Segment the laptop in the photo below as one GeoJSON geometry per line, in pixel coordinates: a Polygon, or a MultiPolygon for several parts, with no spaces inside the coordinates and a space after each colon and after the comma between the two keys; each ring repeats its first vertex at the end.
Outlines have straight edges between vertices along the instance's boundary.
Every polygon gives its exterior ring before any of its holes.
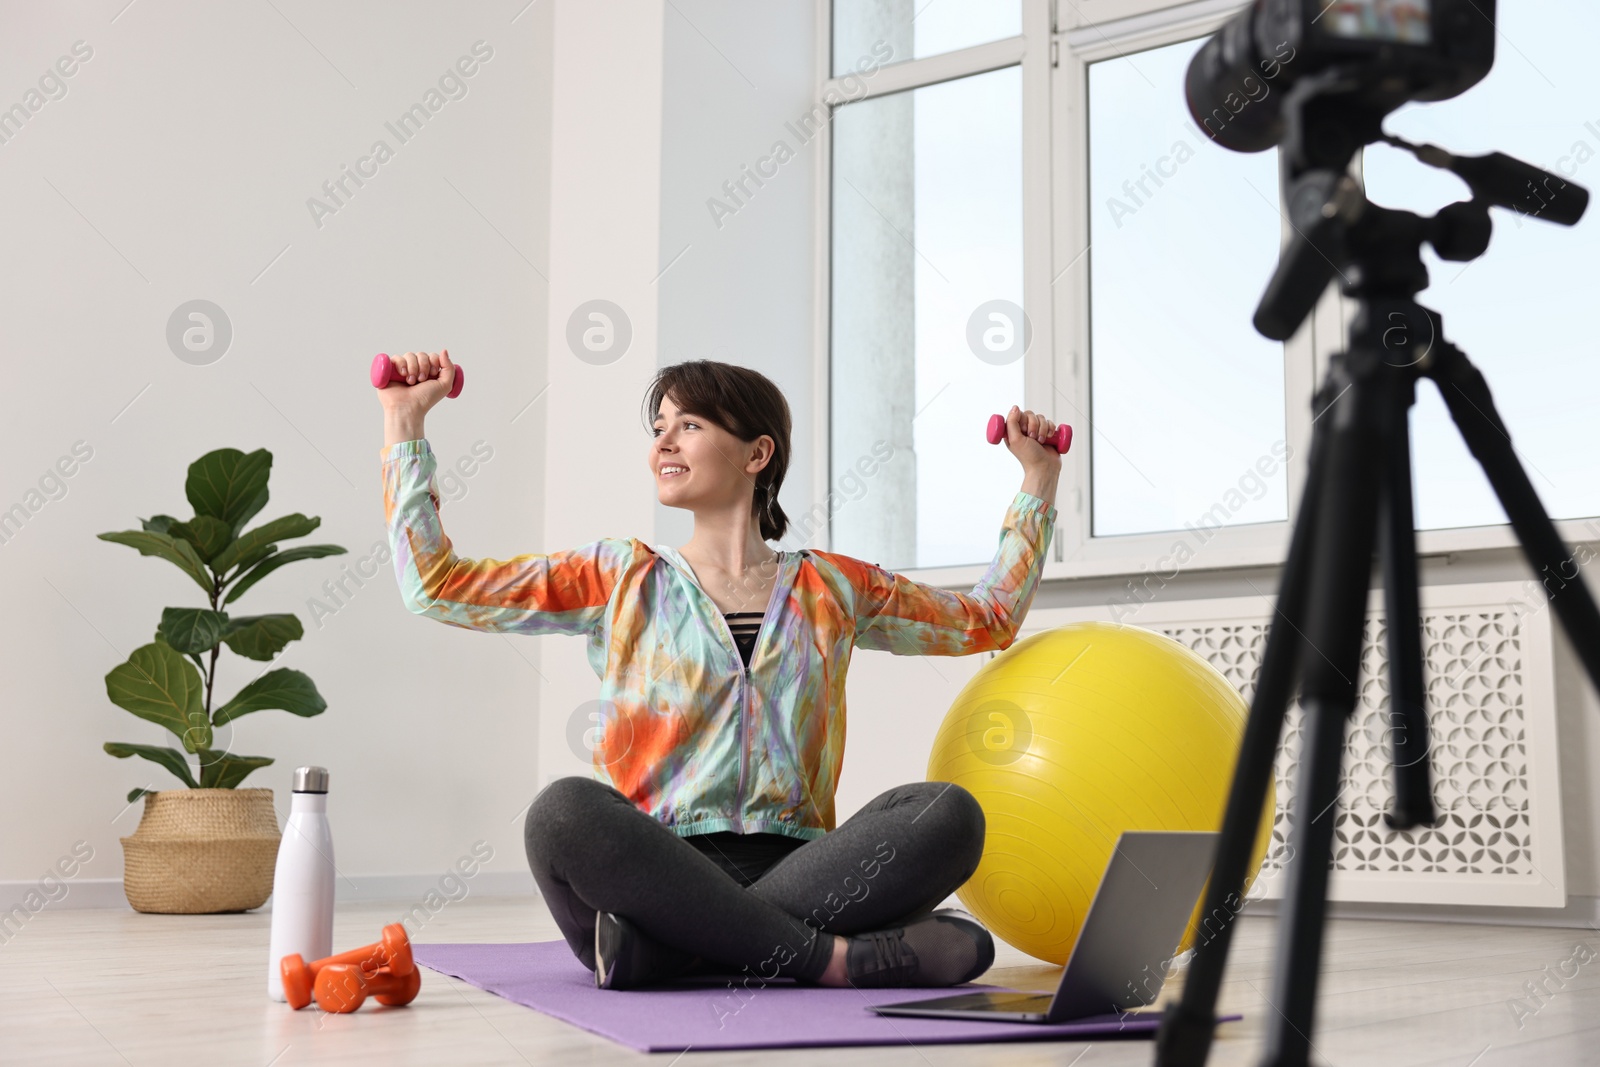
{"type": "Polygon", "coordinates": [[[878,1014],[1036,1023],[1059,1023],[1125,1011],[1153,1003],[1164,981],[1167,961],[1172,957],[1211,870],[1218,833],[1206,831],[1126,831],[1121,834],[1094,897],[1055,993],[973,992],[869,1007],[878,1014]]]}

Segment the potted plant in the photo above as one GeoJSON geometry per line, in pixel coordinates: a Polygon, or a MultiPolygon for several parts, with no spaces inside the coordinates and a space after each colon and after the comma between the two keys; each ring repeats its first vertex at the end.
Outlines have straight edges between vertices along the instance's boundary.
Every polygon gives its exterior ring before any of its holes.
{"type": "Polygon", "coordinates": [[[260,675],[219,706],[214,706],[217,661],[221,645],[250,660],[270,661],[290,642],[303,637],[303,627],[294,613],[233,616],[223,609],[276,569],[294,561],[345,553],[338,545],[304,545],[279,552],[278,541],[310,534],[322,520],[294,512],[244,531],[243,526],[266,505],[272,456],[265,448],[248,454],[226,447],[205,454],[189,466],[185,490],[195,516],[184,521],[162,514],[141,521],[142,529],[102,533],[97,536],[170,561],[207,593],[208,607],[164,607],[153,641],[140,647],[104,677],[111,702],[174,733],[182,749],[109,741],[104,751],[120,759],[138,755],[172,772],[188,788],[164,790],[132,789],[128,802],[145,797],[143,817],[133,836],[122,838],[125,862],[124,889],[130,904],[140,912],[203,913],[250,910],[263,904],[271,892],[279,829],[270,789],[238,789],[250,772],[273,762],[269,757],[239,755],[216,743],[216,731],[244,714],[276,708],[304,717],[320,714],[327,706],[309,676],[282,667],[260,675]]]}

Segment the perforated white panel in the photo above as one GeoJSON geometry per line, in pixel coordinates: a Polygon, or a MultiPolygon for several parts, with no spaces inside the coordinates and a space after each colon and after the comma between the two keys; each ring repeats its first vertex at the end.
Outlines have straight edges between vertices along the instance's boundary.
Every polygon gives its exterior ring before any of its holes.
{"type": "MultiPolygon", "coordinates": [[[[1397,902],[1561,906],[1565,897],[1550,637],[1551,617],[1541,595],[1512,582],[1422,589],[1423,638],[1437,826],[1402,832],[1391,830],[1382,819],[1393,793],[1384,620],[1378,594],[1371,599],[1364,637],[1360,701],[1347,727],[1342,784],[1336,815],[1329,899],[1397,902]]],[[[1163,633],[1200,653],[1251,699],[1264,648],[1271,603],[1264,597],[1143,605],[1131,617],[1123,605],[1120,621],[1163,633]]],[[[1303,713],[1291,704],[1276,765],[1277,808],[1273,843],[1263,867],[1259,896],[1281,897],[1288,883],[1279,869],[1294,827],[1294,779],[1302,741],[1303,713]]],[[[1031,611],[1024,635],[1085,618],[1113,621],[1109,608],[1031,611]]]]}

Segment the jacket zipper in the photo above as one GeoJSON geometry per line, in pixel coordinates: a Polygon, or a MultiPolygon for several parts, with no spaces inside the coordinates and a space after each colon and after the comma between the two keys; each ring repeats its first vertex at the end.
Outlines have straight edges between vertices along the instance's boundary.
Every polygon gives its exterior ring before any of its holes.
{"type": "MultiPolygon", "coordinates": [[[[739,741],[739,772],[736,786],[735,815],[741,825],[737,833],[744,834],[744,794],[747,772],[747,731],[749,692],[751,681],[750,667],[741,663],[739,741]]],[[[773,614],[773,608],[783,577],[782,566],[775,577],[768,604],[749,657],[753,662],[761,646],[761,638],[766,632],[773,614]]],[[[721,612],[717,609],[716,613],[722,623],[736,657],[740,656],[737,644],[721,612]]]]}

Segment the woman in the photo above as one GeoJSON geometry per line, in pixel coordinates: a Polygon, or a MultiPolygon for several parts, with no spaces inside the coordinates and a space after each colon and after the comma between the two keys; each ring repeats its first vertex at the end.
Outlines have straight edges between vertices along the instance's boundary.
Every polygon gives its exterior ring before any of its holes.
{"type": "Polygon", "coordinates": [[[601,988],[631,988],[697,972],[734,972],[834,986],[945,986],[970,981],[993,963],[993,938],[969,914],[935,907],[972,875],[981,857],[985,819],[973,796],[953,783],[917,782],[887,790],[836,828],[833,799],[843,757],[845,673],[853,646],[905,654],[961,655],[1009,647],[1034,596],[1053,526],[1060,457],[1041,442],[1056,431],[1050,419],[1013,407],[1007,418],[1007,445],[1024,467],[1023,486],[1006,511],[996,559],[970,595],[923,585],[859,560],[827,551],[771,549],[788,525],[777,498],[790,458],[790,412],[779,388],[757,371],[695,360],[661,369],[644,402],[652,436],[646,455],[661,503],[694,512],[694,535],[679,549],[611,537],[568,551],[495,560],[458,557],[439,523],[434,457],[423,435],[423,415],[449,391],[455,372],[446,352],[406,354],[395,360],[410,387],[380,390],[385,416],[383,467],[386,518],[403,600],[410,610],[450,624],[490,632],[585,635],[607,713],[594,755],[596,778],[564,777],[541,791],[526,815],[525,840],[531,870],[560,930],[601,988]]]}

